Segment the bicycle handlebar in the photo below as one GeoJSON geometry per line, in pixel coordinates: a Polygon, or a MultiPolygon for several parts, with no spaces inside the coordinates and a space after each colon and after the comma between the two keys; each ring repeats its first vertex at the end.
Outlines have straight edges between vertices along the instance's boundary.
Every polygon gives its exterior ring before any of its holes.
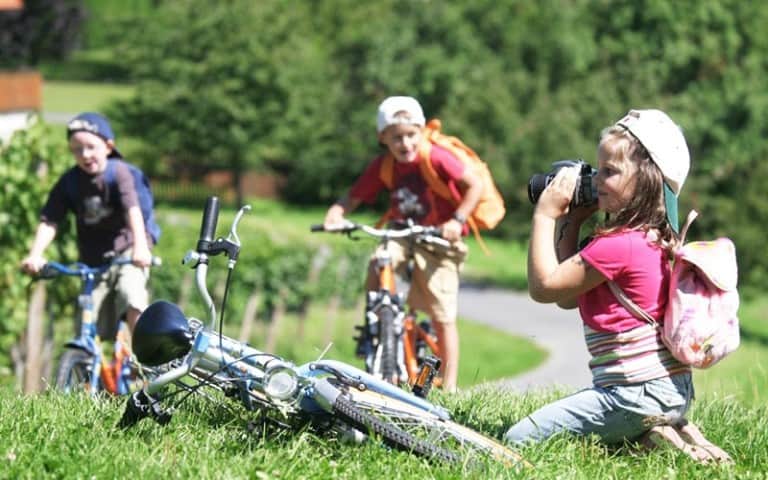
{"type": "Polygon", "coordinates": [[[214,240],[218,220],[219,210],[219,201],[217,196],[207,198],[202,220],[199,240],[197,245],[197,249],[199,252],[203,252],[207,251],[214,240]]]}
{"type": "MultiPolygon", "coordinates": [[[[131,258],[116,258],[110,262],[95,267],[91,267],[82,263],[75,263],[70,265],[66,265],[55,261],[50,261],[46,263],[35,277],[42,279],[49,279],[57,277],[61,275],[68,276],[83,276],[91,274],[101,274],[105,272],[114,265],[124,265],[132,263],[131,258]]],[[[151,262],[151,266],[158,266],[162,265],[162,258],[153,256],[151,262]]]]}
{"type": "Polygon", "coordinates": [[[403,238],[415,237],[420,241],[434,244],[446,247],[450,247],[450,242],[442,238],[440,228],[435,226],[412,225],[404,228],[388,229],[382,229],[376,228],[363,224],[351,222],[347,222],[331,229],[326,229],[324,225],[320,224],[311,225],[310,232],[317,232],[342,233],[350,234],[356,231],[361,231],[373,237],[382,239],[403,238]]]}

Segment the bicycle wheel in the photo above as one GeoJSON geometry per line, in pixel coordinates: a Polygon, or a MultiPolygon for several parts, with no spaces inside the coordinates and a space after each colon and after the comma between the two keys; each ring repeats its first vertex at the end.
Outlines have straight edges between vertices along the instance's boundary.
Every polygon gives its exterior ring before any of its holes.
{"type": "Polygon", "coordinates": [[[379,344],[377,350],[379,368],[380,372],[372,372],[373,374],[380,373],[384,380],[396,384],[399,377],[397,355],[397,339],[394,322],[396,313],[390,306],[384,306],[378,311],[379,329],[379,344]]]}
{"type": "Polygon", "coordinates": [[[67,393],[79,390],[89,391],[91,379],[91,370],[92,356],[87,352],[83,350],[75,348],[70,348],[65,350],[60,359],[59,365],[56,376],[56,388],[67,393]]]}
{"type": "Polygon", "coordinates": [[[441,461],[456,463],[475,463],[488,458],[501,463],[508,467],[532,467],[520,454],[495,440],[453,421],[441,419],[435,415],[400,400],[375,392],[350,388],[347,392],[347,396],[340,396],[337,401],[345,411],[338,412],[350,423],[364,432],[378,434],[389,444],[398,448],[441,461]],[[359,418],[352,418],[348,411],[356,412],[359,418]]]}

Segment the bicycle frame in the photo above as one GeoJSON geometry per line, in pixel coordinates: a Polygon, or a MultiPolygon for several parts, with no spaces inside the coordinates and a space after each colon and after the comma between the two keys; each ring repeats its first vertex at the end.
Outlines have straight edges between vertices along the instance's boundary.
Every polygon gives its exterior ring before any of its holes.
{"type": "Polygon", "coordinates": [[[123,331],[123,320],[118,322],[118,334],[114,344],[115,362],[106,362],[103,353],[102,342],[97,329],[97,319],[94,312],[93,297],[93,291],[101,276],[113,266],[131,263],[130,259],[118,258],[109,263],[95,267],[90,267],[82,263],[76,263],[70,266],[65,265],[58,262],[48,262],[38,277],[48,279],[59,275],[80,277],[82,283],[81,290],[77,301],[80,312],[80,327],[78,335],[65,343],[64,347],[68,349],[78,349],[88,354],[90,359],[88,392],[92,395],[96,395],[100,390],[106,390],[110,393],[120,395],[128,393],[129,387],[124,378],[131,354],[129,345],[123,331]]]}
{"type": "MultiPolygon", "coordinates": [[[[350,223],[341,227],[336,231],[350,235],[357,230],[379,239],[380,248],[376,252],[374,260],[377,271],[378,289],[367,291],[366,316],[366,326],[360,327],[362,335],[372,336],[377,344],[373,353],[365,347],[358,353],[365,358],[367,371],[381,376],[386,380],[396,384],[403,382],[413,385],[419,377],[423,364],[417,346],[421,341],[438,359],[442,354],[437,339],[417,322],[416,312],[412,309],[406,312],[404,302],[405,294],[398,292],[396,278],[388,248],[390,240],[399,238],[417,242],[421,241],[438,245],[445,248],[451,244],[438,236],[440,231],[435,227],[426,227],[409,223],[405,229],[378,229],[365,225],[350,223]],[[383,306],[393,311],[392,326],[393,334],[396,338],[396,372],[392,372],[392,378],[388,378],[390,366],[382,366],[383,358],[387,353],[381,353],[383,342],[388,340],[381,338],[380,312],[383,306]]],[[[313,225],[310,231],[325,231],[322,225],[313,225]]],[[[439,368],[439,362],[432,367],[439,368]]],[[[362,339],[357,337],[359,344],[362,339]]]]}
{"type": "Polygon", "coordinates": [[[130,396],[118,426],[126,429],[147,416],[164,425],[171,420],[171,411],[162,405],[160,397],[166,400],[172,397],[165,388],[173,384],[182,392],[192,393],[204,386],[213,386],[229,397],[235,399],[249,411],[258,410],[262,418],[282,427],[298,422],[353,435],[354,439],[374,433],[392,446],[434,459],[462,463],[464,459],[460,452],[466,450],[483,453],[513,465],[526,463],[517,453],[480,434],[453,422],[447,410],[343,362],[323,359],[297,366],[279,356],[265,352],[223,335],[221,329],[215,330],[216,311],[206,285],[209,257],[223,253],[229,257],[230,272],[234,267],[241,248],[236,228],[247,206],[242,208],[235,217],[228,238],[213,240],[218,214],[218,199],[211,197],[206,204],[197,250],[188,252],[184,261],[196,269],[197,286],[208,310],[210,327],[199,320],[186,317],[176,305],[163,301],[154,302],[142,314],[134,330],[134,352],[141,363],[155,368],[156,376],[140,390],[130,396]],[[181,380],[194,379],[194,384],[181,380]]]}

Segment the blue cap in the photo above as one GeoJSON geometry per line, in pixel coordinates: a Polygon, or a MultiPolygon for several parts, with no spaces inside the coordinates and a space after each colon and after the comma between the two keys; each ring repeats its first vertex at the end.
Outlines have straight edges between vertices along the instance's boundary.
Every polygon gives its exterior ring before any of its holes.
{"type": "MultiPolygon", "coordinates": [[[[78,115],[68,122],[67,127],[67,138],[69,139],[75,132],[84,131],[92,133],[106,140],[114,142],[115,136],[110,124],[108,120],[103,116],[97,113],[89,112],[85,112],[78,115]]],[[[122,154],[117,150],[114,146],[108,158],[123,158],[122,154]]]]}

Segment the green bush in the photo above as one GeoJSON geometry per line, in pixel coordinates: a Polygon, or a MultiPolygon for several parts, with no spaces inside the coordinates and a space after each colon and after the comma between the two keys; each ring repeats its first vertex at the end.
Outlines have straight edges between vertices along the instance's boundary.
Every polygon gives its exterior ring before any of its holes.
{"type": "MultiPolygon", "coordinates": [[[[27,298],[30,279],[21,272],[19,266],[22,258],[26,256],[38,223],[40,211],[50,189],[61,174],[74,162],[66,147],[61,130],[55,130],[37,120],[30,129],[17,131],[7,144],[0,144],[0,178],[4,179],[0,192],[0,203],[4,206],[0,216],[0,244],[4,246],[0,251],[0,289],[3,293],[0,297],[0,352],[5,352],[0,358],[0,366],[7,366],[9,362],[8,353],[26,324],[28,303],[27,298]]],[[[54,318],[68,311],[70,319],[75,290],[72,282],[58,282],[49,283],[48,293],[54,318]]],[[[61,225],[55,243],[47,250],[48,257],[65,262],[77,260],[73,225],[61,225]]]]}

